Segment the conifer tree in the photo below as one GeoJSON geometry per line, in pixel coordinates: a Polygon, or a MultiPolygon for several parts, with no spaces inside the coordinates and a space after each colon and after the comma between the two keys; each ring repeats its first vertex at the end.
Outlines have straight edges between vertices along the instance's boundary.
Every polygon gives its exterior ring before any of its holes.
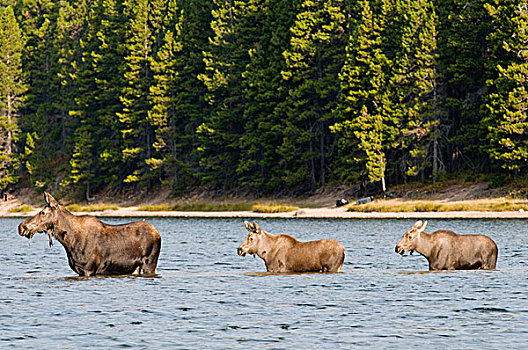
{"type": "Polygon", "coordinates": [[[197,143],[196,129],[201,123],[203,116],[207,114],[207,105],[203,98],[206,89],[202,82],[197,79],[198,75],[204,72],[204,66],[202,51],[212,33],[208,30],[211,14],[211,1],[170,1],[162,22],[163,37],[159,48],[152,61],[153,78],[154,82],[150,89],[150,101],[149,120],[154,129],[155,140],[153,146],[156,152],[149,162],[150,171],[155,172],[176,190],[180,190],[189,185],[195,185],[199,180],[195,174],[198,164],[196,153],[197,143]]]}
{"type": "Polygon", "coordinates": [[[30,183],[40,188],[58,184],[58,180],[62,180],[62,174],[72,154],[71,141],[73,134],[70,112],[75,107],[76,87],[74,78],[77,72],[76,65],[81,53],[80,46],[81,36],[86,25],[87,5],[85,0],[57,2],[53,10],[56,20],[47,39],[51,40],[51,48],[48,59],[52,66],[47,73],[48,88],[47,92],[50,102],[45,110],[41,107],[35,114],[31,106],[25,109],[25,120],[24,127],[27,131],[22,142],[24,146],[23,161],[29,177],[30,183]]]}
{"type": "Polygon", "coordinates": [[[508,59],[497,65],[497,78],[489,82],[490,88],[490,93],[487,99],[487,116],[483,121],[488,127],[489,132],[488,136],[489,146],[487,150],[492,159],[496,161],[502,168],[514,171],[524,170],[528,168],[528,2],[524,0],[498,5],[488,5],[487,9],[497,22],[504,24],[492,35],[492,39],[501,46],[508,59]]]}
{"type": "Polygon", "coordinates": [[[121,40],[124,23],[123,12],[121,4],[113,0],[97,0],[91,6],[87,14],[87,23],[84,36],[80,41],[80,55],[79,60],[74,62],[75,68],[74,81],[76,88],[75,107],[70,112],[74,130],[72,140],[74,151],[69,161],[69,175],[63,182],[64,187],[71,182],[79,192],[87,193],[86,197],[90,198],[90,189],[99,190],[105,185],[119,186],[119,180],[123,177],[121,152],[123,148],[119,125],[116,116],[121,109],[121,103],[119,97],[123,87],[123,51],[121,40]],[[106,174],[102,178],[95,174],[106,174]]]}
{"type": "MultiPolygon", "coordinates": [[[[21,144],[25,144],[28,131],[33,134],[30,141],[34,146],[34,150],[31,155],[21,155],[22,163],[27,170],[32,169],[29,179],[30,183],[39,187],[54,184],[58,171],[61,167],[58,161],[64,159],[57,154],[66,141],[61,130],[62,116],[57,113],[56,107],[61,105],[60,83],[57,77],[57,50],[55,43],[59,3],[49,0],[23,0],[16,2],[18,18],[25,42],[22,58],[22,63],[26,77],[27,85],[26,101],[21,109],[20,127],[25,132],[21,133],[21,144]]],[[[24,145],[21,149],[25,149],[24,145]]]]}
{"type": "Polygon", "coordinates": [[[391,8],[389,1],[381,1],[378,7],[371,8],[371,1],[361,1],[357,4],[361,7],[360,16],[350,35],[350,40],[346,50],[347,58],[339,77],[341,85],[341,101],[339,113],[340,121],[333,126],[332,130],[341,136],[340,145],[342,149],[349,151],[347,162],[353,161],[358,162],[364,166],[363,174],[367,176],[371,182],[381,182],[381,190],[386,191],[385,176],[387,164],[386,151],[392,148],[397,132],[398,121],[394,117],[393,111],[394,105],[389,87],[390,72],[392,63],[387,56],[384,44],[384,35],[387,35],[386,24],[391,8]]]}
{"type": "Polygon", "coordinates": [[[458,0],[435,1],[435,11],[438,17],[437,35],[438,59],[437,99],[442,102],[437,104],[440,113],[441,123],[436,130],[441,129],[441,133],[448,142],[444,146],[446,171],[451,172],[458,172],[468,169],[475,171],[489,170],[489,162],[482,152],[482,140],[486,138],[487,131],[481,122],[482,116],[480,111],[486,86],[486,80],[491,78],[490,74],[496,68],[488,66],[490,53],[488,38],[492,24],[491,18],[484,5],[489,0],[476,0],[470,3],[458,0]]]}
{"type": "Polygon", "coordinates": [[[19,137],[19,111],[24,98],[26,87],[22,70],[22,55],[24,44],[21,30],[15,18],[13,7],[9,6],[4,10],[0,9],[0,120],[0,190],[4,190],[9,184],[13,184],[17,182],[16,170],[19,164],[19,158],[16,147],[16,142],[19,137]]]}
{"type": "Polygon", "coordinates": [[[286,178],[295,181],[302,179],[308,183],[308,189],[313,189],[326,185],[327,168],[331,162],[328,158],[327,150],[333,142],[331,138],[329,126],[333,124],[333,111],[336,107],[337,95],[339,90],[336,82],[340,70],[345,60],[344,51],[348,38],[346,34],[347,18],[347,2],[339,0],[330,1],[305,1],[295,23],[291,29],[290,47],[284,53],[286,68],[282,73],[284,78],[291,81],[292,87],[286,102],[287,110],[283,128],[283,142],[280,149],[284,164],[287,170],[286,178]]]}
{"type": "Polygon", "coordinates": [[[238,179],[236,170],[240,163],[240,138],[244,131],[244,122],[243,117],[246,104],[243,93],[245,86],[242,74],[250,59],[249,53],[255,40],[251,21],[255,16],[259,9],[254,5],[261,0],[235,1],[236,2],[215,0],[216,9],[212,11],[211,27],[214,33],[210,40],[209,48],[204,52],[205,72],[199,75],[199,79],[203,81],[208,90],[206,99],[211,105],[211,112],[205,119],[198,129],[200,157],[200,164],[203,170],[202,179],[208,185],[227,188],[236,184],[238,179]]]}
{"type": "Polygon", "coordinates": [[[247,102],[244,112],[245,130],[240,139],[241,157],[239,165],[237,169],[242,185],[250,187],[256,193],[269,193],[287,190],[283,181],[284,175],[280,152],[277,146],[281,144],[284,136],[282,126],[286,117],[274,108],[286,99],[288,90],[281,74],[286,67],[283,55],[284,48],[288,47],[291,35],[290,29],[296,18],[290,14],[298,12],[302,1],[273,1],[267,0],[259,2],[259,11],[255,11],[251,22],[254,22],[252,35],[256,38],[254,45],[250,52],[250,61],[242,75],[245,83],[244,97],[247,102]]]}
{"type": "Polygon", "coordinates": [[[124,79],[126,83],[122,91],[120,98],[124,108],[117,114],[121,124],[121,132],[124,146],[122,154],[127,174],[124,183],[132,183],[143,180],[150,184],[149,167],[155,166],[157,162],[153,157],[155,139],[153,127],[149,121],[148,113],[150,108],[150,88],[154,83],[152,68],[155,53],[162,37],[161,30],[161,21],[164,14],[164,1],[138,0],[126,0],[124,4],[124,13],[127,18],[127,23],[125,29],[125,64],[124,79]]]}
{"type": "Polygon", "coordinates": [[[60,122],[60,138],[61,142],[59,149],[61,154],[67,153],[71,150],[66,150],[66,144],[70,137],[71,121],[69,113],[75,106],[76,88],[74,76],[77,72],[76,65],[81,56],[81,50],[80,43],[83,30],[86,26],[86,17],[88,9],[88,5],[85,0],[75,0],[70,2],[66,1],[60,1],[58,11],[56,28],[54,36],[54,45],[56,49],[52,58],[57,67],[54,71],[57,77],[57,86],[56,91],[57,97],[53,102],[53,107],[54,113],[60,122]]]}
{"type": "Polygon", "coordinates": [[[178,56],[182,49],[182,44],[180,40],[181,34],[181,20],[180,13],[176,1],[169,1],[167,10],[164,16],[161,25],[163,36],[159,49],[151,59],[151,63],[153,78],[152,84],[149,88],[149,104],[148,119],[153,128],[154,141],[152,145],[155,152],[150,158],[146,160],[151,172],[158,172],[160,177],[163,175],[163,169],[168,170],[168,165],[171,161],[172,152],[166,148],[172,143],[172,133],[177,132],[171,127],[175,117],[175,109],[177,104],[176,100],[177,92],[174,86],[180,78],[179,75],[179,68],[182,65],[178,56]]]}
{"type": "Polygon", "coordinates": [[[393,183],[434,178],[444,168],[447,173],[474,170],[518,173],[527,169],[526,82],[526,0],[497,1],[429,0],[246,0],[236,1],[212,0],[3,0],[0,5],[0,16],[12,13],[18,22],[3,22],[2,36],[18,27],[20,39],[3,41],[0,49],[20,52],[19,63],[0,68],[0,188],[11,182],[56,190],[59,182],[69,191],[90,195],[91,191],[145,188],[160,183],[180,192],[203,184],[223,190],[247,191],[260,195],[306,192],[333,182],[352,184],[366,180],[393,183]],[[16,103],[8,105],[8,95],[15,96],[16,103]]]}
{"type": "Polygon", "coordinates": [[[405,175],[415,176],[421,173],[423,177],[426,166],[437,161],[432,155],[438,135],[433,135],[438,124],[435,96],[436,90],[436,21],[437,21],[432,0],[404,0],[396,3],[395,11],[399,19],[401,32],[397,42],[394,58],[394,73],[391,77],[391,88],[396,96],[394,114],[399,118],[400,131],[399,142],[402,149],[405,175]]]}

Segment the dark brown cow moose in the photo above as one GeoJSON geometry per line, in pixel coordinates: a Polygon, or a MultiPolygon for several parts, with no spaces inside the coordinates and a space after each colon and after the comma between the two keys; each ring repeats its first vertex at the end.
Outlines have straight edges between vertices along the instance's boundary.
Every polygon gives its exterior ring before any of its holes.
{"type": "Polygon", "coordinates": [[[140,221],[119,225],[108,225],[89,215],[79,216],[73,215],[50,194],[46,192],[44,196],[46,205],[40,213],[23,221],[18,227],[19,235],[31,239],[35,233],[43,232],[48,233],[51,247],[52,237],[59,241],[65,248],[71,269],[81,276],[104,275],[117,275],[137,273],[149,274],[155,274],[161,246],[161,237],[156,228],[147,222],[140,221]]]}
{"type": "Polygon", "coordinates": [[[305,242],[301,242],[291,235],[283,234],[277,235],[271,234],[260,229],[256,222],[250,223],[246,221],[245,226],[250,233],[242,244],[238,247],[238,255],[244,256],[247,254],[257,255],[264,260],[268,272],[278,273],[301,272],[337,272],[341,271],[345,257],[345,248],[338,242],[332,239],[324,239],[316,241],[305,242]]]}
{"type": "Polygon", "coordinates": [[[494,241],[490,238],[483,235],[457,234],[452,231],[446,230],[438,230],[432,233],[424,232],[427,222],[417,221],[410,230],[406,232],[395,248],[396,252],[403,255],[407,250],[411,252],[416,251],[425,257],[429,263],[429,270],[444,270],[495,269],[498,253],[498,248],[494,241]]]}

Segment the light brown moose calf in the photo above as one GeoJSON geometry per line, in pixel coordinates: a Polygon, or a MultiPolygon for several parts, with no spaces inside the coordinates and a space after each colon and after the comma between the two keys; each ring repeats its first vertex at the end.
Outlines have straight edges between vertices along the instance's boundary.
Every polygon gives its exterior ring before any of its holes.
{"type": "Polygon", "coordinates": [[[332,239],[324,239],[316,241],[305,242],[301,242],[291,235],[284,234],[274,235],[260,229],[256,222],[250,223],[245,220],[245,227],[250,232],[246,239],[238,248],[238,255],[245,256],[246,254],[257,255],[264,260],[268,272],[277,273],[304,272],[337,272],[341,271],[345,256],[345,248],[338,242],[332,239]]]}
{"type": "Polygon", "coordinates": [[[396,252],[402,255],[409,250],[411,254],[416,251],[425,257],[429,263],[429,270],[444,270],[495,269],[498,253],[498,249],[496,243],[489,237],[482,235],[474,235],[466,234],[460,235],[448,230],[438,230],[432,233],[424,232],[427,222],[417,221],[410,230],[406,232],[395,248],[396,252]]]}

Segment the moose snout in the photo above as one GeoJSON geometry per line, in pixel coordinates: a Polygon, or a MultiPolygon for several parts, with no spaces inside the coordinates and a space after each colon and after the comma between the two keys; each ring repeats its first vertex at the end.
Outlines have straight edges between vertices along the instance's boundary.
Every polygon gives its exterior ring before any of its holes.
{"type": "Polygon", "coordinates": [[[18,227],[18,234],[21,236],[26,236],[26,232],[28,231],[27,226],[23,223],[21,223],[18,227]]]}
{"type": "Polygon", "coordinates": [[[239,256],[245,256],[246,254],[246,253],[240,246],[237,251],[239,256]]]}
{"type": "Polygon", "coordinates": [[[396,245],[395,248],[395,252],[402,255],[405,253],[405,250],[401,247],[398,245],[396,245]]]}

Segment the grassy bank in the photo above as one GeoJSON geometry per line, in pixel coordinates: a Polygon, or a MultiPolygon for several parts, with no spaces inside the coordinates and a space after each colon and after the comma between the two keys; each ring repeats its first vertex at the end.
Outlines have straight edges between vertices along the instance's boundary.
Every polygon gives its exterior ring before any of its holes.
{"type": "Polygon", "coordinates": [[[10,214],[11,213],[28,213],[34,210],[33,207],[31,207],[27,205],[24,205],[16,207],[9,209],[10,214]]]}
{"type": "Polygon", "coordinates": [[[140,206],[137,210],[144,211],[189,211],[212,212],[215,211],[251,211],[261,213],[279,213],[293,211],[299,209],[298,207],[284,204],[268,204],[256,203],[258,204],[239,202],[241,203],[197,203],[183,204],[169,205],[165,204],[157,205],[150,205],[140,206]]]}
{"type": "Polygon", "coordinates": [[[258,213],[279,213],[290,212],[295,211],[300,209],[298,208],[300,207],[283,204],[256,204],[252,206],[252,211],[258,213]]]}
{"type": "Polygon", "coordinates": [[[447,212],[480,211],[493,212],[516,211],[528,211],[528,201],[524,200],[481,200],[463,201],[448,203],[440,203],[436,201],[429,201],[421,200],[417,201],[379,200],[370,203],[361,205],[351,205],[347,210],[351,212],[447,212]]]}
{"type": "Polygon", "coordinates": [[[99,204],[84,206],[77,204],[71,204],[66,206],[67,209],[71,212],[102,212],[108,210],[118,210],[119,206],[115,205],[111,205],[99,204]]]}
{"type": "MultiPolygon", "coordinates": [[[[493,181],[479,182],[472,182],[460,177],[456,179],[449,179],[433,184],[410,183],[392,187],[385,196],[392,199],[377,199],[370,203],[359,205],[350,204],[347,210],[351,212],[378,212],[382,213],[423,212],[511,212],[528,211],[528,183],[525,187],[500,186],[493,181]]],[[[67,209],[73,212],[108,212],[123,209],[135,212],[243,212],[266,213],[288,213],[302,209],[335,208],[336,199],[344,198],[353,204],[357,199],[357,193],[344,186],[333,187],[310,196],[277,198],[211,197],[201,195],[196,198],[174,198],[165,191],[155,192],[144,198],[123,198],[98,195],[98,202],[93,202],[89,205],[77,202],[67,205],[67,209]],[[147,206],[146,203],[160,203],[147,206]]],[[[42,195],[28,190],[17,194],[12,200],[0,206],[0,214],[21,214],[41,209],[43,205],[42,195]]],[[[57,198],[67,203],[68,199],[59,194],[57,198]]],[[[340,212],[345,208],[340,208],[334,212],[340,212]]]]}
{"type": "Polygon", "coordinates": [[[251,210],[251,203],[239,203],[222,204],[218,203],[200,203],[178,204],[167,204],[149,205],[139,206],[137,210],[142,211],[201,211],[205,212],[218,211],[246,211],[251,210]]]}

